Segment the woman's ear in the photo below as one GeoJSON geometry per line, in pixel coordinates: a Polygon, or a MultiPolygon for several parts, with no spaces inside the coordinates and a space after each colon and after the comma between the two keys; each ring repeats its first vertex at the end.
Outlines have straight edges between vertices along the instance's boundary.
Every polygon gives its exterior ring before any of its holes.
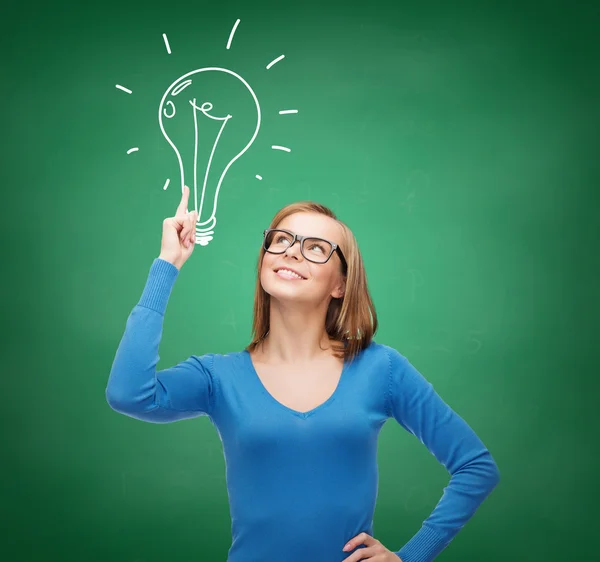
{"type": "Polygon", "coordinates": [[[340,284],[336,287],[332,293],[333,298],[341,298],[344,296],[346,287],[346,281],[347,280],[343,279],[340,284]]]}

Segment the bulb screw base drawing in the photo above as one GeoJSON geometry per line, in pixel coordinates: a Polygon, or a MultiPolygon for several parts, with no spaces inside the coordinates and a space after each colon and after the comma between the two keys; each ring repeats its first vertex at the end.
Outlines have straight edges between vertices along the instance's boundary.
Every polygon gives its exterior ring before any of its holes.
{"type": "Polygon", "coordinates": [[[196,244],[198,244],[202,246],[207,246],[210,241],[214,239],[213,238],[212,234],[214,234],[214,230],[209,232],[205,232],[201,233],[200,232],[196,232],[196,244]]]}
{"type": "Polygon", "coordinates": [[[216,224],[216,217],[213,215],[208,221],[198,222],[196,225],[196,244],[203,246],[207,246],[210,241],[213,240],[214,228],[216,224]]]}

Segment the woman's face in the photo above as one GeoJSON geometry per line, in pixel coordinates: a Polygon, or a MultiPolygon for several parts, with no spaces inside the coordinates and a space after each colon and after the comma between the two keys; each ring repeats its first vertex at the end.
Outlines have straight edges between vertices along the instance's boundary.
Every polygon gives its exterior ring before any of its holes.
{"type": "MultiPolygon", "coordinates": [[[[337,299],[343,295],[345,287],[345,279],[341,271],[341,263],[339,257],[335,251],[329,260],[323,264],[312,262],[304,258],[300,250],[300,244],[298,240],[294,245],[281,254],[264,253],[261,269],[261,283],[265,291],[273,298],[281,300],[293,300],[318,304],[332,297],[337,299]],[[285,267],[300,275],[302,279],[282,271],[285,267]]],[[[342,229],[334,219],[318,213],[297,212],[287,217],[276,226],[276,228],[287,230],[300,236],[305,236],[323,238],[339,245],[343,252],[342,229]]]]}

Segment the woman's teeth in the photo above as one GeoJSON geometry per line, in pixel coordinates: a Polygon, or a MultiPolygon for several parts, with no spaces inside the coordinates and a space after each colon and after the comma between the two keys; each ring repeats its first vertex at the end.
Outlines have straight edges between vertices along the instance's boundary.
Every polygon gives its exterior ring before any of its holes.
{"type": "Polygon", "coordinates": [[[295,273],[289,270],[283,269],[277,270],[277,274],[281,277],[286,278],[290,278],[303,279],[302,277],[295,273]]]}

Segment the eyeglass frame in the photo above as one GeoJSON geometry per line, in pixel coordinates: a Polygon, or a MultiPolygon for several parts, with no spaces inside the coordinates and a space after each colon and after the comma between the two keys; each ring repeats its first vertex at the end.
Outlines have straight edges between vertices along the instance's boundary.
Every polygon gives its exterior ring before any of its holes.
{"type": "Polygon", "coordinates": [[[347,272],[347,262],[339,245],[329,240],[320,237],[312,236],[300,236],[288,230],[279,228],[270,228],[263,231],[263,249],[267,252],[274,254],[282,254],[289,249],[298,241],[300,244],[300,251],[303,257],[312,263],[323,264],[327,263],[330,259],[334,252],[337,253],[343,266],[345,272],[347,272]],[[330,254],[324,262],[317,262],[304,255],[302,248],[305,239],[314,239],[321,240],[330,244],[332,248],[330,254]],[[266,238],[268,233],[273,231],[279,231],[287,233],[293,237],[291,244],[282,252],[270,252],[266,247],[266,238]]]}

